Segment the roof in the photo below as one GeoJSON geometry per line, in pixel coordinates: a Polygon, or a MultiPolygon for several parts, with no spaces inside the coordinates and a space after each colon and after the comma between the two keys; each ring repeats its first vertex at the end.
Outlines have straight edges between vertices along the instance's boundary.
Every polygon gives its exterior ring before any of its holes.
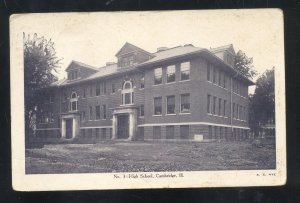
{"type": "Polygon", "coordinates": [[[234,55],[235,53],[235,52],[232,44],[227,44],[229,45],[226,45],[214,48],[210,48],[210,51],[214,53],[217,53],[218,52],[227,50],[233,53],[234,55]]]}
{"type": "Polygon", "coordinates": [[[54,82],[49,85],[51,86],[59,86],[66,81],[68,80],[65,78],[54,82]]]}
{"type": "Polygon", "coordinates": [[[143,49],[141,49],[141,48],[134,45],[130,43],[126,42],[118,52],[117,52],[115,56],[116,56],[120,55],[123,50],[127,48],[127,49],[132,50],[138,50],[145,53],[149,55],[151,55],[151,53],[143,49]]]}
{"type": "Polygon", "coordinates": [[[84,63],[73,60],[72,60],[68,66],[66,70],[66,71],[70,68],[72,64],[76,64],[76,65],[90,69],[97,71],[99,70],[97,68],[84,63]]]}
{"type": "MultiPolygon", "coordinates": [[[[71,80],[64,79],[51,84],[51,86],[61,86],[88,81],[96,79],[115,75],[126,72],[132,71],[136,71],[151,64],[155,64],[161,62],[171,59],[184,56],[196,54],[201,54],[206,57],[211,59],[215,59],[215,63],[222,64],[228,69],[226,70],[237,73],[232,67],[227,64],[221,59],[214,55],[212,50],[204,49],[206,48],[195,47],[192,45],[187,45],[183,46],[179,46],[167,49],[163,51],[156,52],[152,54],[152,58],[142,63],[126,68],[118,68],[116,65],[112,66],[111,65],[102,67],[98,69],[83,63],[75,61],[71,61],[83,67],[90,68],[97,71],[88,77],[76,80],[71,80]]],[[[239,74],[239,76],[249,84],[253,86],[254,82],[243,76],[239,74]]],[[[225,49],[233,45],[227,45],[222,47],[217,50],[225,49]]]]}
{"type": "Polygon", "coordinates": [[[153,54],[154,56],[154,57],[147,61],[140,64],[138,65],[140,66],[157,62],[161,61],[175,57],[193,53],[193,52],[197,52],[201,50],[203,50],[203,48],[195,47],[191,45],[187,45],[185,46],[179,46],[167,49],[166,50],[157,52],[153,54]]]}

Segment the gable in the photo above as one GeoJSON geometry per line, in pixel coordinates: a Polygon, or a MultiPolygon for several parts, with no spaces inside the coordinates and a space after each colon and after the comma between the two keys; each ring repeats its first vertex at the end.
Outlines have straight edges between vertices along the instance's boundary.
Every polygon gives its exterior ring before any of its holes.
{"type": "Polygon", "coordinates": [[[72,70],[82,68],[87,69],[92,72],[97,72],[98,70],[98,69],[83,63],[75,61],[71,61],[71,62],[68,66],[65,71],[67,72],[72,70]]]}
{"type": "Polygon", "coordinates": [[[65,70],[67,72],[71,71],[72,70],[77,69],[80,67],[77,65],[72,61],[65,70]]]}
{"type": "Polygon", "coordinates": [[[235,51],[232,44],[231,44],[229,48],[227,48],[227,51],[232,54],[235,55],[235,51]]]}
{"type": "Polygon", "coordinates": [[[148,54],[151,55],[150,53],[138,47],[127,42],[126,42],[123,46],[117,53],[115,56],[119,57],[120,56],[128,53],[135,52],[143,52],[148,54]]]}
{"type": "Polygon", "coordinates": [[[211,48],[210,51],[214,53],[225,52],[227,51],[228,52],[233,55],[235,55],[235,51],[232,44],[228,45],[222,46],[221,47],[211,48]]]}

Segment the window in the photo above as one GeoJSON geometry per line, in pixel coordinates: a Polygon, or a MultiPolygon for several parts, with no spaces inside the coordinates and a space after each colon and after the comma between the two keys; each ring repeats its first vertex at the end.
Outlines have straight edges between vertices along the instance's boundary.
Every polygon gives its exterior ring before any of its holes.
{"type": "Polygon", "coordinates": [[[161,139],[161,127],[159,126],[154,126],[153,129],[153,139],[161,139]]]}
{"type": "Polygon", "coordinates": [[[211,65],[209,64],[207,64],[207,81],[211,81],[211,65]]]}
{"type": "Polygon", "coordinates": [[[74,70],[70,71],[68,75],[69,79],[70,80],[74,80],[78,78],[78,70],[74,70]]]}
{"type": "Polygon", "coordinates": [[[212,114],[214,114],[215,116],[216,112],[216,102],[217,98],[215,97],[213,97],[213,109],[212,114]]]}
{"type": "Polygon", "coordinates": [[[223,103],[223,115],[225,118],[226,114],[226,100],[224,100],[223,103]]]}
{"type": "Polygon", "coordinates": [[[174,139],[174,126],[166,126],[166,139],[174,139]]]}
{"type": "Polygon", "coordinates": [[[215,67],[213,69],[213,83],[216,83],[216,76],[217,78],[216,74],[217,76],[217,71],[215,67]]]}
{"type": "Polygon", "coordinates": [[[211,111],[211,95],[207,95],[207,113],[209,113],[210,115],[211,111]]]}
{"type": "Polygon", "coordinates": [[[123,104],[130,104],[131,102],[131,94],[129,93],[125,93],[125,103],[123,104]]]}
{"type": "Polygon", "coordinates": [[[63,102],[65,102],[68,98],[67,93],[65,91],[63,94],[63,102]]]}
{"type": "Polygon", "coordinates": [[[227,140],[228,139],[227,134],[227,129],[228,128],[224,127],[224,138],[227,140]]]}
{"type": "Polygon", "coordinates": [[[107,115],[106,117],[106,105],[103,105],[102,108],[103,115],[103,119],[106,119],[107,115]]]}
{"type": "Polygon", "coordinates": [[[106,139],[106,128],[102,128],[102,133],[101,131],[102,137],[102,139],[106,139]]]}
{"type": "Polygon", "coordinates": [[[219,139],[223,139],[223,127],[220,127],[219,132],[219,139]]]}
{"type": "Polygon", "coordinates": [[[53,103],[54,101],[54,96],[51,92],[49,95],[49,103],[53,103]]]}
{"type": "Polygon", "coordinates": [[[239,106],[240,105],[236,104],[236,117],[238,120],[239,116],[238,118],[239,114],[239,106]]]}
{"type": "Polygon", "coordinates": [[[115,85],[116,84],[112,83],[112,93],[115,93],[115,85]]]}
{"type": "Polygon", "coordinates": [[[93,86],[90,86],[90,95],[88,96],[92,97],[93,95],[93,86]]]}
{"type": "Polygon", "coordinates": [[[105,96],[106,92],[106,82],[104,81],[100,84],[102,84],[101,87],[102,87],[102,91],[100,93],[102,96],[104,94],[105,96]]]}
{"type": "Polygon", "coordinates": [[[129,59],[129,64],[130,66],[133,65],[134,61],[134,57],[132,56],[130,56],[129,59]]]}
{"type": "Polygon", "coordinates": [[[85,121],[86,117],[85,119],[85,111],[82,111],[81,116],[81,120],[84,121],[85,121]]]}
{"type": "Polygon", "coordinates": [[[175,114],[175,96],[167,96],[167,114],[175,114]]]}
{"type": "Polygon", "coordinates": [[[51,112],[49,114],[49,122],[52,123],[54,122],[54,114],[55,113],[51,112]]]}
{"type": "Polygon", "coordinates": [[[44,123],[48,123],[49,121],[49,116],[48,112],[45,112],[44,118],[44,120],[45,118],[44,123]]]}
{"type": "Polygon", "coordinates": [[[180,69],[181,71],[181,80],[189,80],[190,76],[190,62],[184,62],[186,63],[181,63],[180,69]]]}
{"type": "Polygon", "coordinates": [[[140,117],[144,117],[144,107],[143,103],[140,107],[140,112],[139,110],[140,115],[139,113],[140,117]]]}
{"type": "Polygon", "coordinates": [[[187,125],[182,125],[184,126],[180,126],[180,138],[183,139],[188,139],[189,137],[189,126],[187,125]]]}
{"type": "Polygon", "coordinates": [[[86,98],[86,88],[83,88],[83,98],[86,98]]]}
{"type": "Polygon", "coordinates": [[[154,115],[161,115],[162,113],[162,98],[160,97],[155,97],[154,100],[154,115]]]}
{"type": "Polygon", "coordinates": [[[96,85],[96,96],[99,96],[100,94],[100,84],[98,82],[96,85]]]}
{"type": "Polygon", "coordinates": [[[154,70],[154,85],[162,84],[162,68],[157,68],[155,69],[154,70]]]}
{"type": "Polygon", "coordinates": [[[42,109],[40,111],[40,123],[44,123],[45,119],[44,113],[42,109]]]}
{"type": "Polygon", "coordinates": [[[218,137],[218,127],[216,125],[214,128],[214,139],[217,139],[218,137]]]}
{"type": "Polygon", "coordinates": [[[221,86],[222,86],[222,82],[223,78],[222,80],[223,76],[221,75],[223,75],[221,71],[219,73],[218,81],[218,85],[221,86]]]}
{"type": "Polygon", "coordinates": [[[218,109],[218,115],[221,116],[222,114],[222,100],[223,99],[219,98],[218,109]]]}
{"type": "Polygon", "coordinates": [[[85,129],[81,129],[81,134],[84,139],[85,137],[85,129]]]}
{"type": "Polygon", "coordinates": [[[76,92],[72,92],[70,102],[70,108],[69,106],[70,111],[77,111],[77,104],[78,100],[77,93],[76,92]]]}
{"type": "Polygon", "coordinates": [[[175,82],[175,65],[170,65],[172,66],[168,66],[167,69],[167,83],[175,82]]]}
{"type": "Polygon", "coordinates": [[[181,101],[180,99],[181,103],[181,113],[189,113],[190,111],[190,94],[182,94],[181,97],[181,101]]]}
{"type": "Polygon", "coordinates": [[[93,115],[92,106],[90,106],[89,109],[89,120],[92,120],[93,119],[93,115]]]}
{"type": "Polygon", "coordinates": [[[140,87],[142,90],[145,86],[145,78],[143,76],[140,81],[140,87]]]}
{"type": "Polygon", "coordinates": [[[225,73],[224,72],[223,79],[223,87],[226,88],[227,88],[227,78],[225,73]]]}
{"type": "Polygon", "coordinates": [[[242,119],[242,106],[239,106],[239,119],[243,120],[242,119]]]}
{"type": "Polygon", "coordinates": [[[212,139],[212,126],[208,126],[208,138],[211,139],[212,139]]]}
{"type": "Polygon", "coordinates": [[[233,103],[232,106],[232,113],[234,119],[235,117],[235,103],[233,103]]]}
{"type": "Polygon", "coordinates": [[[99,105],[95,107],[96,115],[96,120],[99,120],[100,118],[100,106],[99,105]]]}
{"type": "Polygon", "coordinates": [[[99,128],[96,128],[96,138],[99,138],[100,137],[100,133],[99,128]]]}
{"type": "Polygon", "coordinates": [[[104,81],[100,83],[97,83],[96,86],[96,96],[102,95],[106,94],[106,82],[104,81]]]}
{"type": "Polygon", "coordinates": [[[131,81],[125,81],[123,85],[122,96],[122,104],[125,105],[132,104],[133,102],[134,97],[132,85],[131,81]]]}
{"type": "Polygon", "coordinates": [[[92,129],[88,129],[88,136],[91,137],[92,137],[92,129]]]}
{"type": "Polygon", "coordinates": [[[136,139],[140,140],[144,140],[144,127],[138,127],[138,138],[136,139]]]}

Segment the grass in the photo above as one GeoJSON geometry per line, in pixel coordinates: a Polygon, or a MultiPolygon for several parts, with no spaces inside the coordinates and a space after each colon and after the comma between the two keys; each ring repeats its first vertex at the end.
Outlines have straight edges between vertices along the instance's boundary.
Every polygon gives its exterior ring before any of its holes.
{"type": "Polygon", "coordinates": [[[144,172],[159,171],[192,171],[215,170],[239,170],[262,169],[275,169],[276,164],[275,155],[275,145],[266,145],[259,147],[248,142],[219,142],[201,143],[193,142],[187,143],[179,142],[175,143],[167,142],[133,142],[107,141],[94,144],[58,144],[46,145],[42,148],[26,149],[26,174],[33,174],[70,173],[92,173],[115,172],[136,172],[140,171],[144,172]]]}

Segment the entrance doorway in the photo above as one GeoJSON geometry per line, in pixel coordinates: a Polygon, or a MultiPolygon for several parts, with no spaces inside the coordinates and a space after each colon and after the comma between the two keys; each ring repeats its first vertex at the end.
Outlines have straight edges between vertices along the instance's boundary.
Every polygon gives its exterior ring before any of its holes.
{"type": "Polygon", "coordinates": [[[128,139],[129,137],[129,115],[123,114],[119,115],[117,117],[118,120],[117,121],[118,126],[117,129],[117,138],[120,139],[128,139]]]}
{"type": "Polygon", "coordinates": [[[72,139],[73,135],[73,119],[66,119],[66,139],[72,139]]]}

